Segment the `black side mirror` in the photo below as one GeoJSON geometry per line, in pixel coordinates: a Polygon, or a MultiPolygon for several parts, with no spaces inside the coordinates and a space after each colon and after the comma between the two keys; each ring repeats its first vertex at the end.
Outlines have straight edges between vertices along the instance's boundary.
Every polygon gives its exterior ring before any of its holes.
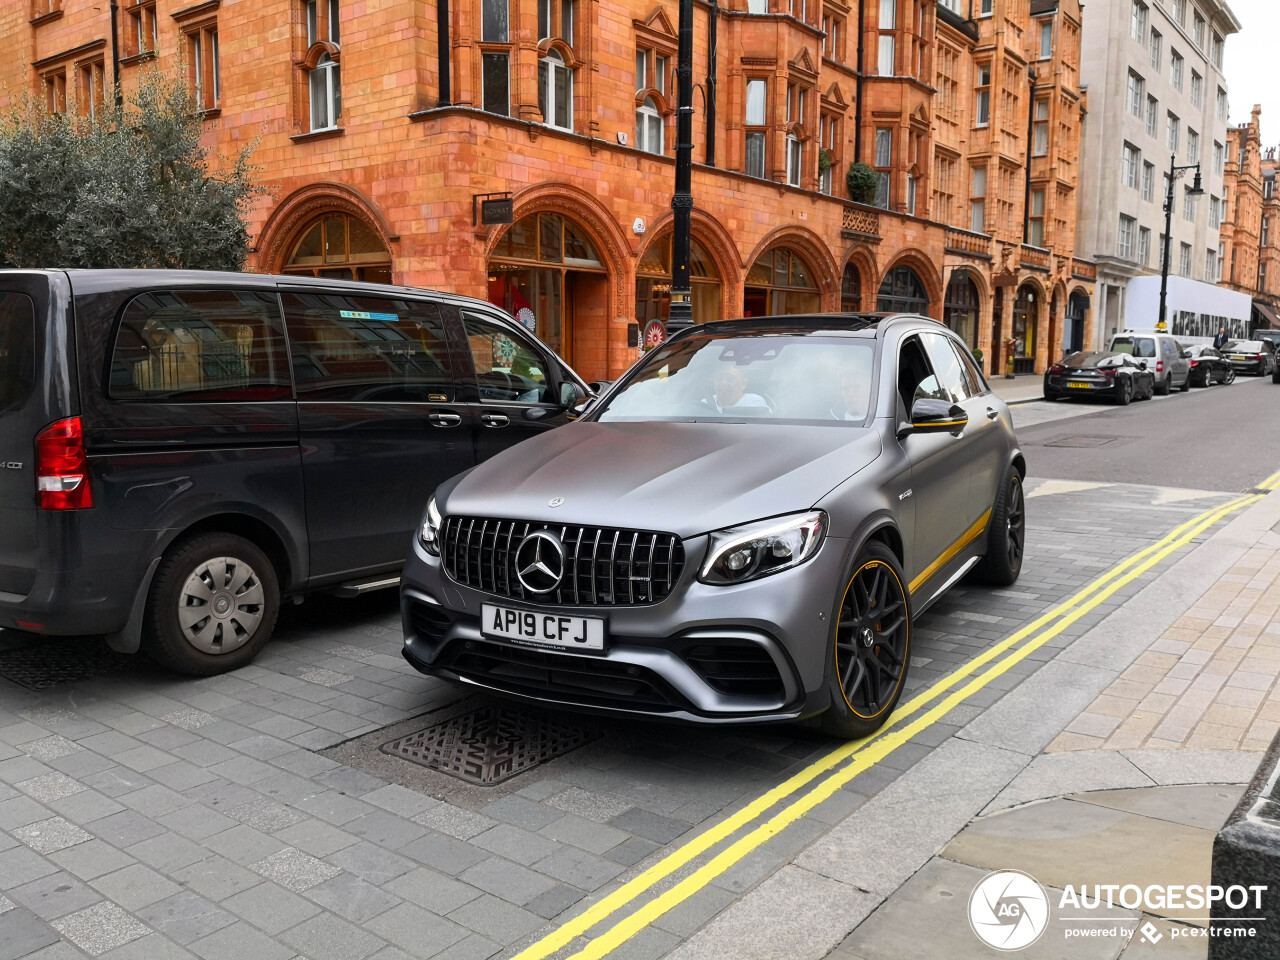
{"type": "Polygon", "coordinates": [[[1142,360],[1139,364],[1139,369],[1144,371],[1148,369],[1148,365],[1146,360],[1142,360]]]}
{"type": "Polygon", "coordinates": [[[571,408],[581,401],[588,398],[588,394],[580,385],[573,381],[566,380],[561,383],[559,393],[560,405],[566,409],[571,408]]]}
{"type": "Polygon", "coordinates": [[[912,407],[910,424],[904,424],[899,429],[899,437],[904,436],[909,433],[927,433],[958,432],[968,424],[968,417],[963,407],[945,400],[928,397],[920,397],[915,400],[912,407]]]}

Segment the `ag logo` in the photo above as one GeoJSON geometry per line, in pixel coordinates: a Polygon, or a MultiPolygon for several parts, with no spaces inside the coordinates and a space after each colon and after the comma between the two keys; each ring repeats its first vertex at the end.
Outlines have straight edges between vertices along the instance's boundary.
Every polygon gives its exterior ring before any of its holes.
{"type": "Polygon", "coordinates": [[[998,950],[1011,951],[1021,950],[1036,942],[1047,928],[1049,909],[1047,894],[1038,882],[1028,875],[1017,871],[1000,871],[989,874],[976,885],[969,899],[969,923],[975,935],[986,944],[998,950]]]}

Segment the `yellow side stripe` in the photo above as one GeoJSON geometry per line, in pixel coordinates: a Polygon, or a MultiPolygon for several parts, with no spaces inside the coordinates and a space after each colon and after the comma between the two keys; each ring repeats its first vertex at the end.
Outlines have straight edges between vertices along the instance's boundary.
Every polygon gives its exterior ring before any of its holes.
{"type": "Polygon", "coordinates": [[[698,870],[593,940],[567,960],[599,960],[670,910],[701,889],[761,845],[834,794],[857,775],[889,755],[916,735],[934,724],[969,697],[1012,668],[1121,588],[1191,541],[1200,533],[1228,514],[1263,499],[1256,495],[1232,506],[1220,508],[1185,535],[1166,546],[1004,660],[954,693],[899,731],[889,734],[859,753],[848,765],[830,776],[768,820],[727,848],[698,870]]]}
{"type": "Polygon", "coordinates": [[[737,831],[826,771],[858,752],[868,748],[920,708],[1047,623],[1123,573],[1127,569],[1176,540],[1186,531],[1219,514],[1224,514],[1261,499],[1255,495],[1238,497],[1184,522],[1164,537],[1127,558],[1065,601],[939,681],[898,709],[886,728],[869,738],[843,745],[760,796],[735,814],[673,851],[660,861],[517,955],[513,960],[542,960],[624,907],[656,884],[737,831]]]}
{"type": "Polygon", "coordinates": [[[980,518],[954,543],[940,556],[919,574],[909,585],[909,590],[912,594],[941,568],[981,534],[985,529],[992,511],[989,507],[980,518]]]}

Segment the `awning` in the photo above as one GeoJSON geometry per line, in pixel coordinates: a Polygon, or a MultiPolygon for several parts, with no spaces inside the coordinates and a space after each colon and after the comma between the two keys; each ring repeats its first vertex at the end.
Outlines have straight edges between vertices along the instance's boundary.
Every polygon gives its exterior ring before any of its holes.
{"type": "Polygon", "coordinates": [[[1275,310],[1268,305],[1255,299],[1252,304],[1254,310],[1266,323],[1269,328],[1280,330],[1280,318],[1275,310]]]}

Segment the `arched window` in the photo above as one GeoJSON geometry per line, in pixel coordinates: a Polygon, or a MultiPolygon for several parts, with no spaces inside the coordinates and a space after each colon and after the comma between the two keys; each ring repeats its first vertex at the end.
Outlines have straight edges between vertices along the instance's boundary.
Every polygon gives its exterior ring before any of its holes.
{"type": "Polygon", "coordinates": [[[912,313],[927,315],[930,304],[924,285],[917,273],[910,266],[902,265],[890,271],[885,277],[878,292],[877,311],[912,313]]]}
{"type": "Polygon", "coordinates": [[[845,313],[861,312],[862,308],[862,291],[860,274],[856,266],[851,262],[845,266],[842,277],[841,290],[841,311],[845,313]]]}
{"type": "Polygon", "coordinates": [[[573,131],[573,72],[560,53],[552,48],[539,62],[539,105],[546,125],[569,131],[573,131]]]}
{"type": "MultiPolygon", "coordinates": [[[[659,319],[665,323],[669,317],[672,252],[672,236],[669,234],[652,242],[637,265],[636,272],[636,319],[642,330],[650,320],[659,319]]],[[[710,322],[721,319],[721,283],[715,263],[697,240],[691,238],[689,266],[694,323],[710,322]]]]}
{"type": "Polygon", "coordinates": [[[949,282],[944,300],[944,323],[964,339],[971,349],[977,347],[977,322],[979,307],[978,290],[966,270],[956,270],[949,282]]]}
{"type": "Polygon", "coordinates": [[[752,266],[746,278],[744,290],[744,313],[746,317],[790,315],[814,313],[820,311],[820,294],[811,270],[801,257],[789,248],[777,247],[762,254],[752,266]]]}
{"type": "Polygon", "coordinates": [[[377,233],[362,220],[344,213],[327,213],[313,220],[301,231],[283,268],[283,273],[290,274],[385,283],[392,283],[391,255],[377,233]]]}
{"type": "Polygon", "coordinates": [[[652,97],[645,99],[636,111],[636,147],[642,151],[654,154],[664,154],[664,138],[663,119],[652,97]]]}

